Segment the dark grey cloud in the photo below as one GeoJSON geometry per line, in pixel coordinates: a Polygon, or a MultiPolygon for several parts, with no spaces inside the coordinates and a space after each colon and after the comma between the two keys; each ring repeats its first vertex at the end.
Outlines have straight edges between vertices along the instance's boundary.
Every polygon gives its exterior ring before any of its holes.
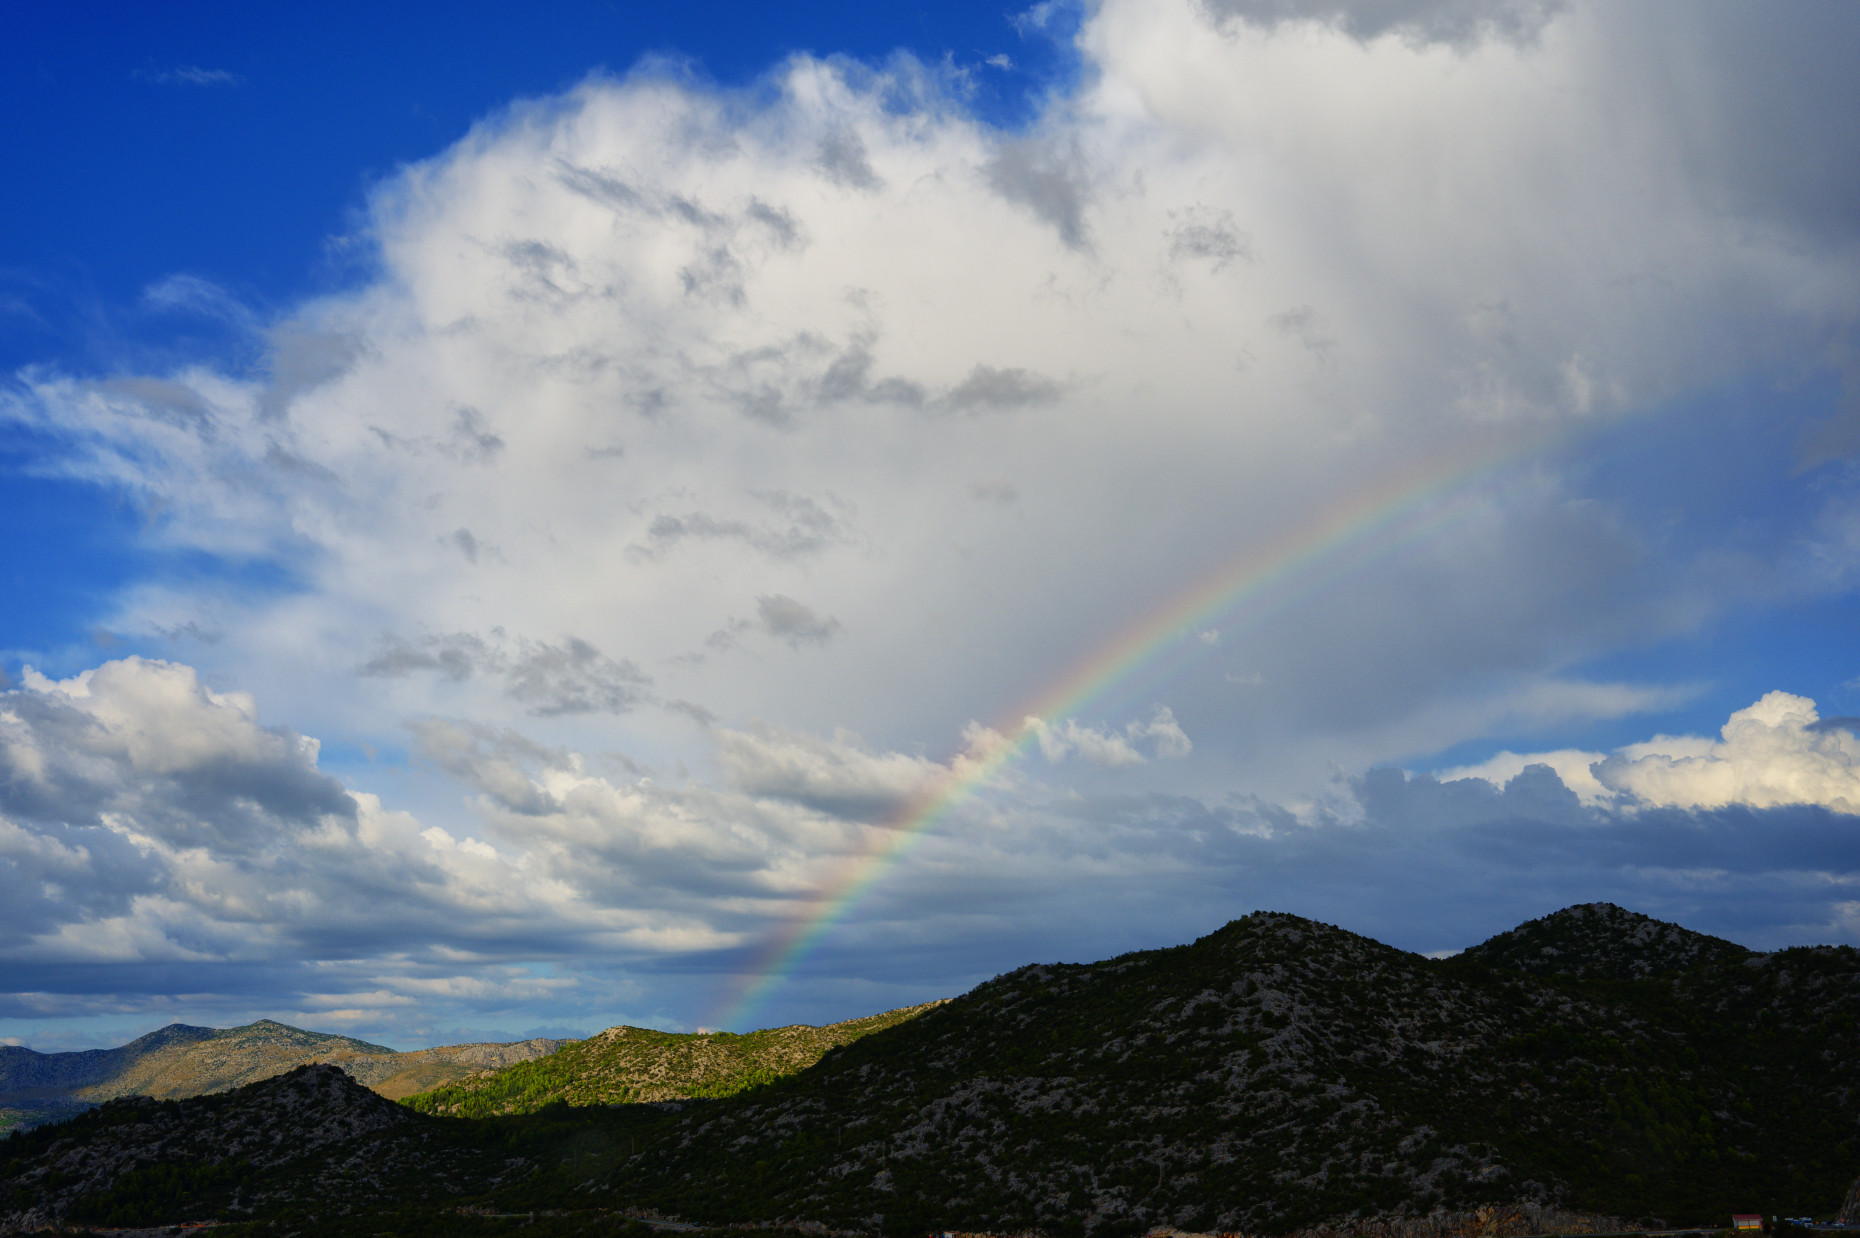
{"type": "Polygon", "coordinates": [[[805,247],[805,239],[800,223],[793,213],[785,208],[772,205],[752,197],[744,211],[744,219],[761,225],[782,249],[799,249],[805,247]]]}
{"type": "Polygon", "coordinates": [[[776,594],[757,598],[757,615],[762,631],[798,649],[807,644],[824,644],[842,630],[840,621],[828,615],[824,615],[786,595],[776,594]]]}
{"type": "Polygon", "coordinates": [[[1089,186],[1077,151],[1062,150],[1032,139],[1005,143],[985,167],[988,184],[996,193],[1027,208],[1054,228],[1065,245],[1076,250],[1090,249],[1085,213],[1089,199],[1089,186]]]}
{"type": "Polygon", "coordinates": [[[1689,122],[1677,132],[1687,162],[1723,208],[1794,235],[1800,245],[1831,252],[1860,243],[1860,109],[1855,109],[1853,66],[1860,54],[1860,27],[1849,4],[1820,2],[1777,10],[1720,1],[1699,6],[1690,19],[1675,28],[1658,7],[1624,6],[1616,36],[1620,49],[1647,64],[1639,73],[1661,104],[1678,110],[1689,122]]]}
{"type": "Polygon", "coordinates": [[[501,676],[505,695],[525,706],[530,715],[541,716],[627,712],[645,700],[651,679],[631,661],[610,658],[584,639],[570,635],[555,643],[527,638],[509,639],[500,627],[485,636],[458,632],[408,640],[386,633],[375,655],[355,669],[363,677],[398,678],[426,672],[459,683],[479,674],[501,676]]]}
{"type": "Polygon", "coordinates": [[[286,448],[280,443],[274,442],[268,446],[264,456],[264,462],[267,467],[289,473],[324,484],[335,485],[341,482],[336,472],[286,448]]]}
{"type": "Polygon", "coordinates": [[[447,540],[457,547],[462,555],[470,562],[474,564],[478,562],[480,549],[478,540],[468,529],[461,527],[453,532],[447,540]]]}
{"type": "MultiPolygon", "coordinates": [[[[745,267],[732,250],[725,245],[716,245],[704,251],[678,271],[681,285],[686,296],[696,299],[741,307],[746,301],[744,285],[745,267]]],[[[768,409],[756,403],[748,411],[774,421],[768,409]]]]}
{"type": "Polygon", "coordinates": [[[505,440],[491,429],[482,413],[472,407],[461,407],[456,410],[449,436],[439,444],[442,452],[463,463],[490,464],[506,448],[505,440]]]}
{"type": "MultiPolygon", "coordinates": [[[[558,304],[591,293],[579,277],[578,266],[572,255],[545,241],[532,238],[508,240],[491,248],[510,265],[510,294],[518,298],[558,304]]],[[[589,358],[555,358],[554,365],[563,366],[579,361],[585,371],[589,358]]]]}
{"type": "Polygon", "coordinates": [[[506,447],[505,440],[490,425],[482,412],[469,406],[456,407],[446,434],[438,438],[428,436],[412,437],[403,436],[376,425],[367,426],[369,432],[386,448],[392,451],[415,453],[435,453],[462,464],[491,465],[506,447]]]}
{"type": "MultiPolygon", "coordinates": [[[[396,678],[422,672],[432,672],[454,682],[462,682],[481,669],[498,670],[505,664],[502,652],[490,641],[471,633],[453,633],[410,641],[384,633],[378,653],[356,668],[356,673],[365,677],[396,678]]],[[[501,638],[503,632],[494,629],[493,639],[501,638]]]]}
{"type": "Polygon", "coordinates": [[[1201,0],[1206,11],[1220,24],[1236,21],[1269,29],[1296,22],[1314,22],[1339,28],[1364,43],[1389,33],[1418,44],[1444,43],[1461,49],[1491,39],[1523,44],[1535,39],[1547,23],[1568,7],[1566,0],[1201,0]]]}
{"type": "Polygon", "coordinates": [[[211,439],[215,432],[214,416],[204,398],[192,388],[175,381],[146,377],[129,376],[106,380],[95,385],[96,389],[105,394],[132,400],[152,418],[188,431],[204,439],[211,439]]]}
{"type": "Polygon", "coordinates": [[[676,223],[696,232],[698,240],[688,261],[679,268],[678,277],[686,297],[716,304],[740,306],[745,303],[745,279],[759,249],[795,250],[806,247],[807,239],[798,217],[786,207],[751,194],[743,204],[717,208],[683,192],[646,191],[613,169],[579,167],[557,159],[554,166],[555,178],[570,190],[615,211],[676,223]]]}
{"type": "Polygon", "coordinates": [[[410,722],[420,754],[467,786],[487,795],[511,812],[530,817],[561,810],[560,802],[540,788],[528,774],[534,768],[565,768],[571,763],[567,751],[537,744],[514,730],[449,719],[428,718],[410,722]]]}
{"type": "Polygon", "coordinates": [[[1198,206],[1171,213],[1171,225],[1166,234],[1170,260],[1177,263],[1196,262],[1205,263],[1213,272],[1219,272],[1236,262],[1250,262],[1254,258],[1250,236],[1237,226],[1232,212],[1224,209],[1198,206]]]}
{"type": "Polygon", "coordinates": [[[815,165],[829,180],[843,187],[871,192],[883,188],[883,182],[873,169],[864,143],[856,132],[850,129],[839,129],[821,139],[815,165]]]}
{"type": "Polygon", "coordinates": [[[523,641],[506,674],[505,693],[526,706],[532,715],[543,716],[595,713],[624,713],[642,702],[649,679],[633,662],[612,660],[585,640],[571,637],[557,643],[523,641]]]}
{"type": "Polygon", "coordinates": [[[645,210],[647,205],[645,197],[627,181],[611,171],[579,167],[557,159],[554,166],[556,178],[566,187],[602,205],[617,210],[645,210]]]}
{"type": "Polygon", "coordinates": [[[1316,358],[1321,366],[1328,368],[1334,366],[1338,340],[1328,332],[1322,318],[1312,306],[1304,305],[1289,308],[1272,316],[1267,320],[1269,325],[1296,341],[1316,358]]]}
{"type": "Polygon", "coordinates": [[[855,536],[849,507],[831,495],[819,498],[783,491],[762,491],[750,495],[777,516],[777,521],[752,523],[743,519],[721,518],[702,512],[657,515],[648,526],[646,542],[629,547],[628,555],[635,559],[657,559],[686,542],[735,542],[775,559],[797,559],[816,555],[834,545],[851,543],[855,536]]]}
{"type": "Polygon", "coordinates": [[[820,613],[787,595],[775,594],[757,598],[757,613],[754,619],[734,618],[706,638],[706,647],[720,652],[735,648],[743,634],[754,631],[784,642],[798,650],[804,646],[825,644],[843,630],[839,619],[820,613]]]}
{"type": "Polygon", "coordinates": [[[574,260],[568,253],[541,240],[527,239],[508,241],[497,247],[498,251],[512,266],[546,278],[557,268],[574,268],[574,260]]]}
{"type": "Polygon", "coordinates": [[[870,375],[875,362],[868,341],[859,341],[838,355],[823,372],[817,384],[818,395],[824,401],[858,400],[876,404],[893,404],[913,408],[923,407],[927,399],[926,390],[920,383],[894,376],[875,379],[870,375]]]}
{"type": "Polygon", "coordinates": [[[266,420],[276,420],[286,413],[297,398],[340,377],[351,369],[365,353],[364,343],[353,333],[324,330],[310,323],[293,321],[273,329],[267,335],[267,384],[260,398],[259,414],[266,420]]]}
{"type": "Polygon", "coordinates": [[[979,364],[940,401],[941,406],[957,412],[1006,411],[1053,401],[1063,393],[1064,387],[1055,380],[1022,368],[1000,368],[979,364]]]}

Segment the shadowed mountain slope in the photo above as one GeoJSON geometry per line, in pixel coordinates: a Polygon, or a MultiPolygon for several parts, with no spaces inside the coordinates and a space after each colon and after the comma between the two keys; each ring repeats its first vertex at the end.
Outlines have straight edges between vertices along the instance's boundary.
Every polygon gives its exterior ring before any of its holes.
{"type": "Polygon", "coordinates": [[[1531,1201],[1621,1216],[1721,1224],[1730,1211],[1832,1212],[1860,1163],[1855,1078],[1860,1068],[1860,953],[1840,947],[1759,955],[1622,912],[1589,906],[1535,922],[1543,941],[1577,939],[1626,982],[1542,977],[1501,946],[1439,963],[1298,917],[1260,912],[1189,945],[1090,964],[1023,967],[914,1020],[836,1050],[801,1076],[686,1115],[612,1176],[619,1193],[704,1217],[790,1216],[900,1228],[1134,1232],[1160,1223],[1198,1230],[1282,1231],[1328,1219],[1531,1201]]]}
{"type": "MultiPolygon", "coordinates": [[[[150,1186],[183,1183],[220,1204],[233,1201],[264,1172],[313,1155],[330,1145],[407,1126],[419,1120],[403,1108],[359,1086],[333,1066],[305,1066],[232,1092],[165,1102],[143,1097],[122,1098],[64,1123],[0,1142],[10,1194],[0,1198],[0,1227],[19,1230],[45,1228],[71,1221],[137,1224],[144,1218],[125,1214],[124,1204],[136,1205],[150,1186]]],[[[213,1212],[175,1219],[207,1219],[213,1212]]]]}
{"type": "Polygon", "coordinates": [[[918,1016],[942,1003],[934,1002],[822,1027],[796,1025],[739,1035],[727,1033],[679,1034],[627,1026],[612,1027],[586,1040],[569,1042],[553,1054],[407,1098],[406,1103],[419,1111],[450,1116],[480,1117],[531,1112],[555,1101],[580,1106],[725,1096],[796,1073],[816,1063],[828,1050],[918,1016]]]}

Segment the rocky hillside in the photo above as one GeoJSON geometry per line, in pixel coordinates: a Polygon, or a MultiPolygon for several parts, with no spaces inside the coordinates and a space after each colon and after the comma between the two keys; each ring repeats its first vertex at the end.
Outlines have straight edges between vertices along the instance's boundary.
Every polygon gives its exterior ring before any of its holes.
{"type": "Polygon", "coordinates": [[[727,1033],[678,1034],[627,1026],[612,1027],[586,1040],[569,1042],[551,1055],[409,1097],[405,1103],[419,1111],[448,1116],[480,1117],[531,1112],[555,1101],[580,1106],[725,1096],[799,1072],[817,1062],[827,1051],[918,1016],[942,1003],[934,1002],[822,1027],[797,1025],[740,1035],[727,1033]]]}
{"type": "MultiPolygon", "coordinates": [[[[402,1107],[358,1086],[335,1066],[306,1066],[230,1093],[163,1103],[143,1096],[117,1100],[67,1122],[0,1142],[0,1167],[10,1194],[0,1197],[0,1228],[30,1230],[75,1221],[134,1222],[139,1218],[117,1215],[122,1200],[143,1194],[152,1179],[193,1189],[185,1193],[205,1197],[222,1185],[230,1198],[249,1180],[338,1143],[403,1127],[417,1120],[402,1107]]],[[[205,1217],[176,1215],[174,1220],[197,1220],[205,1217]]]]}
{"type": "Polygon", "coordinates": [[[1753,957],[1755,952],[1726,940],[1701,934],[1605,903],[1574,906],[1500,934],[1466,951],[1462,957],[1494,967],[1542,976],[1584,980],[1637,980],[1676,975],[1705,964],[1737,964],[1753,957]]]}
{"type": "Polygon", "coordinates": [[[336,1062],[355,1078],[393,1100],[471,1074],[541,1057],[558,1049],[561,1042],[541,1039],[505,1044],[464,1044],[404,1053],[348,1037],[305,1031],[267,1020],[224,1030],[173,1024],[115,1049],[46,1054],[20,1047],[0,1047],[0,1113],[13,1116],[5,1125],[25,1125],[66,1116],[105,1101],[136,1094],[165,1100],[229,1090],[313,1062],[336,1062]]]}
{"type": "Polygon", "coordinates": [[[1758,955],[1615,908],[1572,908],[1441,963],[1293,916],[1257,913],[1190,945],[1091,964],[1024,967],[914,1020],[831,1052],[809,1073],[681,1117],[610,1178],[618,1194],[706,1218],[807,1217],[849,1226],[1131,1233],[1156,1225],[1271,1233],[1342,1218],[1525,1203],[1684,1223],[1720,1223],[1732,1211],[1832,1213],[1859,1166],[1860,954],[1844,947],[1758,955]],[[1586,961],[1545,974],[1543,946],[1580,943],[1586,961]]]}

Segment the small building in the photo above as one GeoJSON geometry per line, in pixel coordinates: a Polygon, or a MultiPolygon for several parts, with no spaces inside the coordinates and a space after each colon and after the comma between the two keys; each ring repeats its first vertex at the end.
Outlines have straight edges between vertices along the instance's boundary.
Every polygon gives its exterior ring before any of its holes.
{"type": "Polygon", "coordinates": [[[1762,1217],[1758,1214],[1733,1214],[1732,1219],[1732,1228],[1737,1231],[1760,1231],[1762,1227],[1762,1217]]]}

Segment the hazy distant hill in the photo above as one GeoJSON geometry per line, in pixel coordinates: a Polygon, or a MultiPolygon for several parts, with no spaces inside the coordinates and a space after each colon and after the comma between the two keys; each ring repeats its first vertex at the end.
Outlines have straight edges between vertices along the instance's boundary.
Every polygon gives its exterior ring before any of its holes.
{"type": "Polygon", "coordinates": [[[116,1097],[143,1095],[165,1100],[222,1091],[283,1073],[312,1061],[338,1063],[353,1077],[393,1100],[478,1071],[500,1068],[553,1052],[562,1042],[542,1039],[506,1044],[453,1045],[404,1053],[349,1037],[305,1031],[267,1020],[236,1028],[218,1029],[171,1025],[115,1049],[45,1054],[24,1048],[0,1046],[0,1127],[59,1117],[116,1097]]]}
{"type": "Polygon", "coordinates": [[[826,1051],[920,1015],[942,1003],[934,1002],[822,1027],[798,1025],[743,1034],[717,1033],[681,1034],[627,1026],[614,1027],[585,1040],[568,1042],[553,1054],[406,1098],[406,1104],[424,1113],[472,1117],[531,1112],[556,1101],[578,1106],[725,1096],[790,1075],[816,1063],[826,1051]]]}
{"type": "MultiPolygon", "coordinates": [[[[1549,915],[1448,960],[1429,960],[1299,917],[1259,912],[1190,944],[1093,963],[1028,966],[828,1051],[812,1067],[721,1099],[569,1107],[474,1121],[406,1114],[275,1166],[242,1167],[244,1152],[224,1146],[215,1098],[183,1102],[157,1123],[147,1101],[125,1102],[0,1144],[0,1214],[150,1222],[214,1216],[270,1218],[327,1238],[393,1233],[489,1234],[497,1223],[439,1209],[470,1200],[483,1212],[544,1214],[527,1235],[610,1232],[613,1211],[638,1207],[707,1222],[820,1222],[843,1231],[890,1234],[946,1230],[1125,1237],[1159,1226],[1283,1235],[1321,1224],[1380,1238],[1486,1238],[1642,1221],[1723,1228],[1731,1212],[1831,1216],[1860,1166],[1860,951],[1828,946],[1761,954],[1604,905],[1549,915]],[[102,1139],[134,1174],[78,1189],[63,1174],[102,1139]]],[[[331,1073],[283,1118],[263,1084],[238,1093],[255,1132],[381,1108],[357,1086],[331,1073]]],[[[555,1063],[596,1068],[615,1045],[650,1046],[630,1029],[555,1063]]],[[[732,1045],[716,1037],[673,1042],[707,1055],[732,1045]]]]}

